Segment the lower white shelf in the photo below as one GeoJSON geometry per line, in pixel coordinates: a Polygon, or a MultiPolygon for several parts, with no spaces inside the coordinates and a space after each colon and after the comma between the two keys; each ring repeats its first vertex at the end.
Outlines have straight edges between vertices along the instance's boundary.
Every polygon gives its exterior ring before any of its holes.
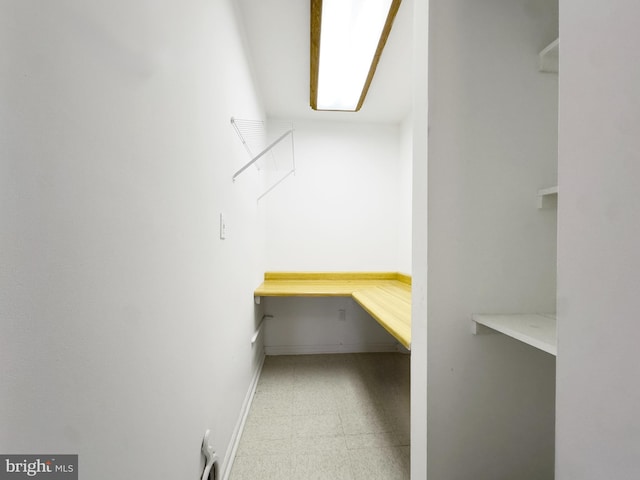
{"type": "Polygon", "coordinates": [[[556,314],[474,314],[472,317],[472,333],[476,335],[481,334],[500,332],[555,356],[557,355],[556,314]]]}

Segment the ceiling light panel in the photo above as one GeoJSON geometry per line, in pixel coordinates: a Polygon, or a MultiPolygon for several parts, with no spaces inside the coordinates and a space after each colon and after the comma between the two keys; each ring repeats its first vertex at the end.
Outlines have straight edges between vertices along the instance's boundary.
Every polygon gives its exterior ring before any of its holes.
{"type": "Polygon", "coordinates": [[[362,105],[401,1],[399,0],[311,0],[311,107],[317,110],[358,111],[362,105]]]}

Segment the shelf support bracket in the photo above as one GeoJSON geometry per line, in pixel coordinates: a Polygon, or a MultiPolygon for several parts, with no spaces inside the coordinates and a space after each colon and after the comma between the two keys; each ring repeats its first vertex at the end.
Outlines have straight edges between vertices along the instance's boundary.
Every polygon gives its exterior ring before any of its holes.
{"type": "Polygon", "coordinates": [[[270,187],[263,193],[258,197],[257,201],[259,201],[270,192],[275,188],[282,182],[291,175],[295,173],[295,168],[294,168],[287,173],[270,187]]]}
{"type": "Polygon", "coordinates": [[[236,178],[248,168],[252,165],[268,152],[276,145],[286,138],[289,135],[293,133],[293,128],[284,133],[268,146],[241,168],[233,175],[232,179],[235,183],[236,178]]]}

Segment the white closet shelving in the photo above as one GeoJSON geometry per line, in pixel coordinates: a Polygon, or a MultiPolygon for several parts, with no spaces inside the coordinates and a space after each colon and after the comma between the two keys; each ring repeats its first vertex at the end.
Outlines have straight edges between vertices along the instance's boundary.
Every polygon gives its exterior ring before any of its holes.
{"type": "Polygon", "coordinates": [[[474,314],[472,317],[472,334],[477,335],[499,332],[553,355],[557,355],[556,324],[556,318],[555,314],[474,314]]]}
{"type": "MultiPolygon", "coordinates": [[[[513,314],[472,314],[472,334],[477,335],[492,333],[501,333],[555,356],[557,355],[557,323],[555,314],[536,314],[517,313],[513,314]]],[[[559,39],[556,39],[538,53],[539,72],[550,73],[559,73],[559,39]]],[[[542,209],[557,207],[558,191],[558,185],[537,190],[537,208],[542,209]]]]}

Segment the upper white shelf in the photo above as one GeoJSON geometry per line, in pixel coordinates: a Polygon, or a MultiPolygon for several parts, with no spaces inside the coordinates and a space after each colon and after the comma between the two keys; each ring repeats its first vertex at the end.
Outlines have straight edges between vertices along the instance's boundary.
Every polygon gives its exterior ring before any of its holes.
{"type": "Polygon", "coordinates": [[[539,52],[539,69],[541,72],[554,73],[558,73],[559,69],[559,38],[549,44],[549,45],[539,52]]]}
{"type": "Polygon", "coordinates": [[[552,207],[557,206],[558,190],[558,186],[555,186],[543,189],[537,190],[537,206],[539,209],[552,207]]]}
{"type": "Polygon", "coordinates": [[[472,317],[472,333],[476,335],[488,333],[500,332],[555,356],[557,355],[557,347],[556,318],[555,314],[474,314],[472,317]]]}

